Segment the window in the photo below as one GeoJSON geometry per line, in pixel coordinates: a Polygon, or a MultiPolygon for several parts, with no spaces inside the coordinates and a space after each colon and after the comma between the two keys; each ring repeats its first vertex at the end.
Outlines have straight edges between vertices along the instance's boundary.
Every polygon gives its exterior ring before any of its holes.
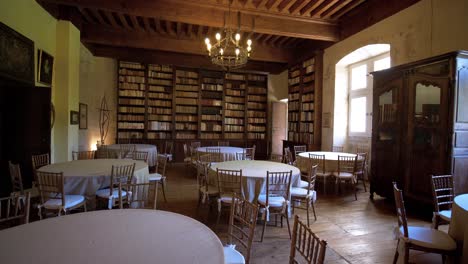
{"type": "Polygon", "coordinates": [[[372,107],[372,77],[368,72],[382,70],[390,67],[390,57],[389,53],[384,53],[384,54],[350,65],[348,69],[349,75],[349,119],[348,134],[351,136],[371,136],[372,107]]]}

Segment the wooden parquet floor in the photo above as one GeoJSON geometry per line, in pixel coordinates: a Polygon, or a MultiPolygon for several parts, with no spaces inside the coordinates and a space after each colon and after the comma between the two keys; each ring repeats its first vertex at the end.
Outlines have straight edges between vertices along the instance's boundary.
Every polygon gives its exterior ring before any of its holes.
{"type": "MultiPolygon", "coordinates": [[[[313,217],[311,213],[311,229],[321,238],[328,242],[327,254],[325,263],[335,264],[348,263],[392,263],[397,241],[393,237],[393,231],[397,224],[393,201],[387,200],[377,196],[373,201],[369,199],[369,192],[364,192],[361,184],[356,202],[353,193],[335,194],[334,190],[326,190],[330,194],[325,195],[321,192],[322,188],[318,188],[318,199],[316,203],[317,221],[313,221],[313,217]]],[[[209,206],[205,205],[198,209],[197,204],[198,198],[195,175],[181,166],[171,165],[168,170],[167,185],[167,203],[165,203],[160,195],[157,208],[183,214],[194,218],[206,224],[216,232],[222,241],[226,241],[228,213],[223,211],[222,218],[219,225],[215,228],[216,218],[216,206],[210,211],[209,206]]],[[[252,247],[251,264],[288,263],[290,243],[287,227],[266,226],[264,241],[260,244],[261,224],[260,220],[257,225],[255,238],[252,247]]],[[[440,255],[431,254],[415,251],[410,251],[410,263],[442,263],[440,255]]],[[[410,225],[430,226],[430,219],[423,219],[408,212],[410,225]]],[[[305,220],[306,214],[305,210],[296,210],[295,213],[305,220]]],[[[447,230],[447,226],[442,226],[442,230],[447,230]]]]}

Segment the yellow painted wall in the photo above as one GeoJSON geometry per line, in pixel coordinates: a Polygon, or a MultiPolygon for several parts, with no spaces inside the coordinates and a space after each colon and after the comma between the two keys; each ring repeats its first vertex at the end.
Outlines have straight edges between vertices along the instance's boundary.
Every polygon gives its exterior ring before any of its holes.
{"type": "Polygon", "coordinates": [[[79,150],[88,150],[95,149],[96,142],[100,139],[99,122],[99,110],[102,98],[105,95],[109,109],[111,110],[110,117],[110,123],[108,133],[105,142],[107,144],[114,144],[116,136],[116,127],[117,93],[116,85],[117,81],[117,63],[115,59],[99,57],[94,57],[91,53],[85,46],[81,45],[80,64],[80,102],[88,105],[88,129],[81,129],[79,132],[79,150]]]}
{"type": "MultiPolygon", "coordinates": [[[[342,58],[358,48],[371,44],[385,43],[391,45],[391,57],[393,66],[433,56],[455,50],[468,49],[468,36],[466,26],[468,22],[468,0],[422,0],[416,4],[326,49],[324,53],[323,96],[323,113],[329,112],[333,114],[335,91],[335,65],[342,58]]],[[[330,149],[333,143],[333,128],[322,128],[322,149],[330,149]]]]}
{"type": "MultiPolygon", "coordinates": [[[[53,162],[60,161],[68,159],[71,154],[67,153],[70,145],[77,145],[77,137],[78,139],[77,126],[69,126],[69,110],[78,110],[78,105],[77,100],[79,93],[78,67],[79,59],[79,44],[80,38],[79,31],[68,22],[63,21],[59,22],[54,18],[34,0],[2,0],[0,3],[0,21],[33,41],[35,46],[35,73],[37,76],[37,50],[42,49],[54,57],[54,64],[52,86],[52,101],[56,107],[56,121],[51,136],[51,158],[53,162]],[[72,73],[71,75],[63,76],[64,70],[57,65],[66,67],[68,71],[72,73]],[[60,61],[60,57],[64,55],[68,52],[69,61],[60,61]],[[60,92],[64,89],[67,89],[66,95],[60,92]],[[57,80],[62,80],[59,86],[57,80]],[[66,39],[61,39],[66,35],[66,39]]],[[[38,83],[36,78],[36,86],[43,86],[43,84],[38,83]]]]}

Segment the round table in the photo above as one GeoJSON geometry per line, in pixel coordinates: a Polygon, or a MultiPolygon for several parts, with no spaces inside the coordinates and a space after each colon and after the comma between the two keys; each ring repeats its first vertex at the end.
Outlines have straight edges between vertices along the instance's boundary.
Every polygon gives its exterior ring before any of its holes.
{"type": "MultiPolygon", "coordinates": [[[[155,145],[143,144],[133,144],[131,145],[135,145],[135,150],[141,152],[147,152],[148,154],[148,165],[151,167],[156,166],[157,158],[157,148],[155,145]]],[[[109,151],[113,152],[113,157],[118,157],[119,155],[118,151],[119,153],[122,144],[111,144],[113,145],[108,145],[106,146],[108,150],[109,151]]]]}
{"type": "Polygon", "coordinates": [[[310,163],[311,159],[309,158],[309,154],[321,155],[325,155],[325,166],[326,172],[336,172],[338,167],[338,156],[343,156],[354,157],[357,155],[356,154],[340,152],[313,151],[315,152],[303,152],[297,155],[296,162],[297,166],[303,171],[308,171],[310,167],[310,163]]]}
{"type": "Polygon", "coordinates": [[[205,153],[208,151],[205,149],[210,148],[219,148],[220,150],[220,152],[224,161],[229,161],[236,160],[236,153],[243,153],[244,149],[239,147],[221,146],[208,146],[206,147],[201,147],[197,148],[197,152],[205,153]]]}
{"type": "Polygon", "coordinates": [[[94,204],[96,191],[110,186],[110,178],[112,170],[112,165],[130,165],[135,163],[134,179],[136,183],[141,183],[148,182],[149,171],[148,166],[145,162],[125,159],[96,159],[92,160],[77,160],[66,162],[50,164],[39,168],[38,171],[60,173],[58,172],[63,172],[64,176],[64,190],[66,194],[76,194],[85,195],[87,199],[91,202],[91,209],[94,204]]]}
{"type": "Polygon", "coordinates": [[[255,160],[237,160],[233,161],[229,161],[211,164],[210,181],[216,181],[216,170],[217,168],[221,169],[238,170],[242,169],[242,175],[244,179],[242,188],[245,198],[250,201],[256,201],[258,197],[261,193],[266,193],[266,179],[267,171],[273,172],[292,171],[291,186],[299,186],[300,180],[300,172],[298,168],[290,165],[276,162],[255,160]]]}
{"type": "Polygon", "coordinates": [[[452,209],[451,222],[449,226],[448,234],[457,242],[457,247],[462,250],[462,254],[459,260],[455,261],[457,263],[468,263],[468,228],[465,226],[468,221],[468,194],[463,194],[455,197],[452,205],[452,209]]]}
{"type": "Polygon", "coordinates": [[[81,213],[52,218],[23,225],[0,231],[0,255],[2,264],[18,263],[23,264],[29,263],[46,264],[63,263],[74,264],[93,263],[108,264],[131,263],[211,263],[215,264],[224,263],[223,245],[217,236],[208,227],[193,219],[182,215],[165,211],[137,209],[105,210],[81,213]]]}

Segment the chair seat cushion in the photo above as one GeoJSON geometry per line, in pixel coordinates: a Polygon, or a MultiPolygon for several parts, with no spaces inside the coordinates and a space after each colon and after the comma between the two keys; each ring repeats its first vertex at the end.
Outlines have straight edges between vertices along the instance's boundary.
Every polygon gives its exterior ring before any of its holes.
{"type": "Polygon", "coordinates": [[[165,157],[170,161],[172,161],[173,154],[172,156],[172,154],[162,153],[164,154],[159,154],[165,157]]]}
{"type": "MultiPolygon", "coordinates": [[[[75,206],[85,201],[85,197],[81,195],[65,195],[65,209],[74,207],[75,206]]],[[[62,205],[62,200],[60,199],[49,199],[44,203],[44,207],[47,209],[59,209],[62,205]]]]}
{"type": "MultiPolygon", "coordinates": [[[[286,201],[284,197],[282,196],[272,196],[270,195],[268,200],[269,206],[270,207],[283,207],[283,205],[286,201]]],[[[264,206],[266,205],[266,194],[260,194],[258,198],[258,203],[259,203],[264,206]]]]}
{"type": "Polygon", "coordinates": [[[235,249],[235,245],[226,245],[228,246],[224,246],[224,259],[226,264],[243,264],[245,263],[245,259],[243,255],[238,251],[235,249]]]}
{"type": "Polygon", "coordinates": [[[353,173],[345,172],[339,172],[341,173],[336,173],[336,177],[343,179],[349,179],[353,177],[353,173]]]}
{"type": "Polygon", "coordinates": [[[309,182],[302,180],[300,180],[299,187],[302,188],[308,188],[309,184],[309,182]]]}
{"type": "Polygon", "coordinates": [[[189,157],[185,157],[187,158],[184,158],[184,162],[189,163],[193,160],[189,157]]]}
{"type": "MultiPolygon", "coordinates": [[[[99,197],[103,198],[108,199],[112,198],[117,199],[119,198],[119,193],[118,189],[113,189],[112,194],[111,196],[110,193],[110,189],[108,188],[104,188],[106,189],[101,189],[96,192],[96,195],[99,197]]],[[[122,197],[124,197],[128,194],[127,193],[126,191],[122,191],[122,197]]]]}
{"type": "Polygon", "coordinates": [[[450,210],[441,210],[443,211],[439,211],[439,213],[440,217],[446,221],[450,221],[449,222],[451,221],[451,217],[452,211],[450,210]]]}
{"type": "Polygon", "coordinates": [[[223,203],[230,203],[228,204],[232,203],[232,197],[234,196],[227,194],[223,194],[222,196],[217,199],[223,203]]]}
{"type": "MultiPolygon", "coordinates": [[[[204,193],[210,195],[214,195],[218,193],[219,191],[218,187],[213,185],[208,185],[207,187],[203,186],[199,186],[201,187],[199,188],[201,193],[204,193]]],[[[232,197],[231,198],[232,200],[232,197]]]]}
{"type": "MultiPolygon", "coordinates": [[[[292,187],[291,190],[291,195],[293,198],[294,200],[294,197],[299,198],[306,198],[307,196],[307,189],[295,187],[292,187]]],[[[309,194],[313,202],[317,201],[316,200],[316,191],[310,189],[309,194]]]]}
{"type": "MultiPolygon", "coordinates": [[[[423,247],[435,249],[439,249],[449,251],[456,249],[456,244],[454,240],[446,233],[442,231],[427,227],[408,226],[408,232],[409,240],[412,244],[423,247]]],[[[403,236],[403,227],[400,227],[400,235],[403,236]]]]}
{"type": "Polygon", "coordinates": [[[322,177],[327,177],[332,175],[333,174],[329,172],[321,173],[322,172],[317,172],[316,175],[316,177],[320,177],[324,178],[322,177]]]}
{"type": "Polygon", "coordinates": [[[151,173],[150,175],[149,173],[148,181],[161,181],[162,177],[162,175],[158,173],[151,173]]]}

